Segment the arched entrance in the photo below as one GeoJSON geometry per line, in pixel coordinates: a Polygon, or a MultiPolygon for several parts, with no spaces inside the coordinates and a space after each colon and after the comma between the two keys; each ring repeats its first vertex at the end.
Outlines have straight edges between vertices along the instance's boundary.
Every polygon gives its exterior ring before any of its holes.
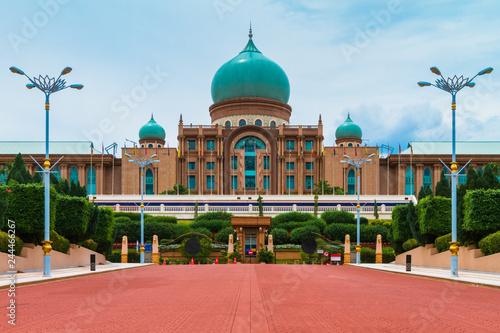
{"type": "Polygon", "coordinates": [[[348,194],[350,195],[354,195],[355,193],[355,188],[356,182],[355,171],[354,169],[350,169],[348,173],[347,184],[348,182],[348,194]]]}
{"type": "Polygon", "coordinates": [[[154,180],[153,173],[151,169],[147,169],[145,173],[145,194],[154,194],[154,180]]]}

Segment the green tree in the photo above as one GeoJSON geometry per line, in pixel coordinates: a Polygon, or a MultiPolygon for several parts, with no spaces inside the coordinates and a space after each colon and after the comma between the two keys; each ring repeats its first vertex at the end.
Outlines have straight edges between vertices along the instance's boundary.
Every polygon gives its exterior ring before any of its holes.
{"type": "Polygon", "coordinates": [[[168,190],[167,193],[169,195],[176,195],[177,193],[178,190],[180,195],[186,194],[189,194],[189,192],[187,188],[184,185],[180,184],[176,184],[173,186],[173,190],[168,190]]]}
{"type": "Polygon", "coordinates": [[[427,185],[425,189],[426,197],[429,196],[433,196],[433,193],[430,185],[427,185]]]}
{"type": "Polygon", "coordinates": [[[420,226],[418,222],[417,213],[416,207],[415,206],[411,200],[408,205],[408,209],[406,218],[412,234],[414,239],[416,239],[420,246],[425,246],[425,240],[420,231],[420,226]]]}
{"type": "Polygon", "coordinates": [[[31,182],[36,183],[41,183],[43,180],[42,176],[40,172],[35,172],[33,176],[33,181],[31,182]]]}
{"type": "Polygon", "coordinates": [[[315,189],[314,193],[318,195],[322,195],[323,193],[326,195],[331,195],[334,193],[334,189],[330,186],[326,180],[319,180],[317,184],[313,185],[315,186],[315,189]]]}
{"type": "Polygon", "coordinates": [[[334,194],[337,195],[344,195],[344,189],[340,187],[336,186],[334,188],[334,194]]]}
{"type": "Polygon", "coordinates": [[[318,197],[317,193],[314,197],[314,216],[317,217],[318,213],[318,197]]]}
{"type": "Polygon", "coordinates": [[[440,178],[440,181],[436,184],[435,191],[435,195],[438,196],[446,197],[447,198],[451,198],[451,189],[450,184],[447,178],[444,170],[442,170],[440,178]]]}
{"type": "Polygon", "coordinates": [[[500,182],[494,172],[494,168],[492,164],[490,163],[489,163],[485,165],[483,169],[483,173],[479,180],[479,182],[480,186],[477,188],[486,189],[496,189],[500,188],[500,182]]]}
{"type": "Polygon", "coordinates": [[[194,219],[196,219],[198,215],[198,202],[196,199],[194,210],[194,219]]]}
{"type": "Polygon", "coordinates": [[[264,216],[263,211],[262,198],[259,194],[259,197],[257,199],[259,212],[259,216],[264,216]]]}
{"type": "Polygon", "coordinates": [[[421,185],[421,187],[418,194],[418,200],[420,200],[426,197],[426,192],[423,185],[422,187],[421,185]]]}
{"type": "Polygon", "coordinates": [[[27,184],[32,182],[32,178],[26,167],[25,162],[21,154],[22,153],[18,153],[15,158],[14,162],[11,167],[8,175],[6,181],[8,184],[11,179],[16,181],[17,183],[22,184],[27,184]]]}
{"type": "Polygon", "coordinates": [[[58,183],[56,187],[55,187],[57,192],[64,195],[69,195],[70,190],[68,182],[66,178],[61,178],[58,183]]]}
{"type": "Polygon", "coordinates": [[[476,188],[478,185],[479,176],[478,175],[472,166],[469,166],[467,170],[466,184],[466,188],[469,189],[476,189],[476,188]]]}
{"type": "Polygon", "coordinates": [[[4,214],[7,210],[8,206],[8,200],[6,199],[1,199],[0,202],[0,231],[2,230],[4,223],[4,214]]]}
{"type": "Polygon", "coordinates": [[[378,210],[377,202],[378,201],[374,200],[374,215],[375,219],[379,219],[379,215],[378,210]]]}
{"type": "Polygon", "coordinates": [[[50,182],[56,189],[59,184],[59,179],[52,173],[50,173],[50,182]]]}

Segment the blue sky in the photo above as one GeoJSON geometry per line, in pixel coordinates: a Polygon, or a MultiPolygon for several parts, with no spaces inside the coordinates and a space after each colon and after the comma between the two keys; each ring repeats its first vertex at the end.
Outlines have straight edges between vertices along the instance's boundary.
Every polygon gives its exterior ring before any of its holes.
{"type": "Polygon", "coordinates": [[[498,65],[500,50],[500,23],[497,17],[500,7],[498,1],[352,1],[302,0],[274,1],[259,0],[115,1],[42,0],[38,1],[3,1],[0,16],[0,95],[4,109],[0,130],[0,140],[45,140],[43,93],[25,88],[26,79],[8,71],[9,66],[18,66],[31,76],[46,75],[57,76],[62,68],[70,65],[74,71],[66,76],[67,82],[85,84],[83,91],[65,90],[51,96],[50,140],[93,140],[97,146],[116,142],[121,146],[126,138],[137,141],[139,128],[148,121],[151,113],[167,132],[167,140],[172,148],[177,145],[177,127],[180,112],[186,124],[209,124],[210,88],[212,79],[218,68],[241,51],[247,42],[248,26],[251,19],[255,43],[262,53],[280,65],[288,75],[291,87],[292,124],[316,124],[320,113],[323,117],[325,145],[331,146],[335,139],[335,130],[350,112],[352,120],[360,125],[368,145],[385,144],[406,146],[408,141],[451,140],[450,95],[435,88],[418,88],[416,81],[433,81],[437,78],[428,68],[437,65],[446,76],[460,75],[471,76],[486,67],[497,68],[492,74],[476,79],[476,87],[459,92],[457,103],[457,140],[500,140],[500,69],[498,65]]]}

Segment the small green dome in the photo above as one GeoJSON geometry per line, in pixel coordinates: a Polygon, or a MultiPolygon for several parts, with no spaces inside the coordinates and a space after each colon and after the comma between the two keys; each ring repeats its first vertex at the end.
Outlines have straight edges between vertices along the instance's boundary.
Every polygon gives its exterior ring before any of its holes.
{"type": "Polygon", "coordinates": [[[350,138],[356,138],[361,139],[362,137],[362,131],[360,127],[352,121],[349,115],[348,116],[344,123],[341,124],[337,129],[335,133],[337,139],[350,138]]]}
{"type": "Polygon", "coordinates": [[[157,124],[152,115],[150,120],[146,125],[142,126],[139,132],[139,138],[140,140],[149,139],[156,139],[165,140],[166,135],[165,131],[161,125],[157,124]]]}
{"type": "Polygon", "coordinates": [[[284,103],[288,103],[290,92],[290,87],[288,79],[283,69],[273,61],[266,57],[257,49],[252,40],[252,34],[250,29],[249,40],[245,48],[235,57],[223,65],[216,73],[213,79],[211,89],[212,98],[214,103],[228,99],[242,97],[261,97],[276,100],[284,103]]]}

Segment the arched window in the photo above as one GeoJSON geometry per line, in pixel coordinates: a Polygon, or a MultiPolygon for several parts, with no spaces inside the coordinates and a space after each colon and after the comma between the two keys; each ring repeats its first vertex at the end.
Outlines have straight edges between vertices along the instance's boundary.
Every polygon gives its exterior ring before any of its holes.
{"type": "Polygon", "coordinates": [[[152,148],[155,146],[152,144],[150,144],[149,143],[148,148],[152,148]]]}
{"type": "Polygon", "coordinates": [[[225,123],[225,127],[230,128],[231,126],[231,122],[230,121],[226,121],[225,123]]]}
{"type": "Polygon", "coordinates": [[[432,174],[430,169],[428,168],[427,167],[424,171],[423,176],[423,185],[424,189],[426,189],[428,185],[431,189],[432,187],[432,174]]]}
{"type": "Polygon", "coordinates": [[[246,125],[246,120],[245,119],[241,119],[239,122],[239,126],[243,126],[246,125]]]}
{"type": "Polygon", "coordinates": [[[275,121],[271,121],[270,123],[270,127],[274,127],[272,128],[276,127],[276,122],[275,121]]]}
{"type": "Polygon", "coordinates": [[[147,169],[145,173],[145,194],[154,194],[154,182],[153,173],[151,169],[147,169]]]}
{"type": "Polygon", "coordinates": [[[70,185],[72,181],[75,184],[77,184],[79,179],[78,178],[78,172],[76,168],[74,167],[73,167],[70,172],[70,185]]]}
{"type": "Polygon", "coordinates": [[[458,186],[459,186],[466,183],[467,175],[466,177],[466,172],[465,168],[461,170],[458,175],[458,186]]]}
{"type": "Polygon", "coordinates": [[[348,147],[353,147],[353,144],[352,143],[348,143],[348,147]]]}
{"type": "Polygon", "coordinates": [[[340,147],[343,147],[344,146],[343,142],[341,145],[340,143],[340,147]]]}
{"type": "Polygon", "coordinates": [[[143,148],[146,146],[143,144],[140,146],[143,148]]]}
{"type": "Polygon", "coordinates": [[[348,185],[348,194],[351,195],[355,194],[355,188],[356,182],[355,171],[354,169],[350,169],[348,173],[348,177],[347,181],[348,185]]]}
{"type": "Polygon", "coordinates": [[[255,125],[260,126],[262,126],[262,121],[259,119],[258,118],[255,122],[255,125]]]}
{"type": "Polygon", "coordinates": [[[96,193],[96,175],[95,171],[93,167],[91,167],[88,172],[87,177],[87,194],[90,195],[95,195],[96,193]]]}
{"type": "Polygon", "coordinates": [[[405,195],[414,195],[414,190],[415,192],[414,185],[414,176],[413,172],[411,168],[409,168],[406,170],[405,177],[405,195]]]}
{"type": "Polygon", "coordinates": [[[161,148],[161,144],[158,144],[157,147],[160,148],[161,148]]]}

